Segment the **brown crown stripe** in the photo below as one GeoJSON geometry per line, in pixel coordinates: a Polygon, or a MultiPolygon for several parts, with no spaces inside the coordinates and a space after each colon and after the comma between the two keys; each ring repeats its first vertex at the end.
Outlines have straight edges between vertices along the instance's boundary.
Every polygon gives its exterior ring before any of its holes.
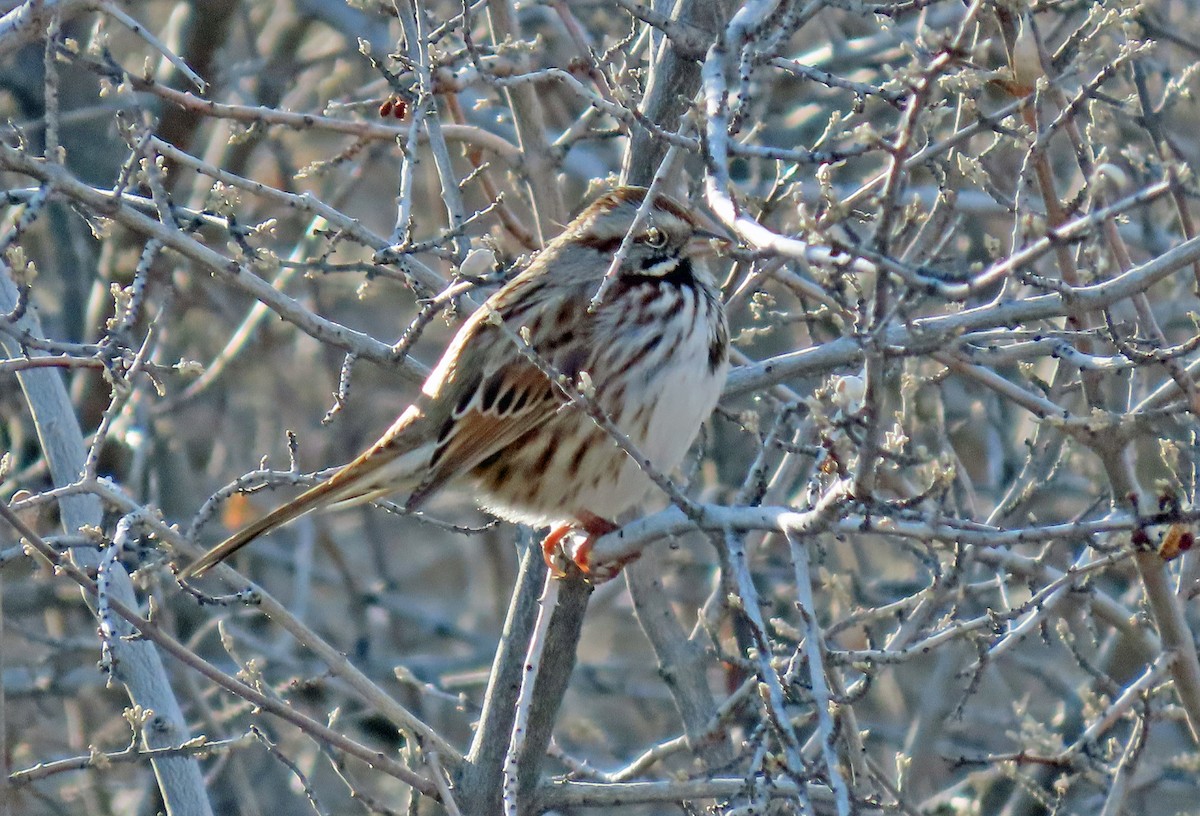
{"type": "MultiPolygon", "coordinates": [[[[605,235],[590,231],[579,230],[573,237],[575,243],[603,254],[616,254],[624,238],[624,233],[617,235],[605,235]]],[[[640,205],[646,191],[640,187],[632,192],[627,188],[607,193],[591,205],[588,211],[602,211],[614,208],[623,202],[640,205]]],[[[694,226],[694,220],[690,214],[668,197],[660,195],[658,201],[658,207],[687,224],[694,226]]]]}
{"type": "MultiPolygon", "coordinates": [[[[611,208],[623,203],[640,205],[644,199],[648,188],[641,187],[623,187],[604,194],[593,203],[589,209],[606,207],[611,208]]],[[[695,222],[692,215],[672,198],[659,192],[656,202],[658,207],[676,217],[690,224],[695,222]]]]}
{"type": "MultiPolygon", "coordinates": [[[[628,186],[613,190],[601,196],[599,200],[608,200],[620,203],[626,203],[641,204],[649,188],[628,186]]],[[[667,206],[663,208],[671,211],[680,210],[673,199],[660,192],[658,196],[661,202],[667,206]]]]}

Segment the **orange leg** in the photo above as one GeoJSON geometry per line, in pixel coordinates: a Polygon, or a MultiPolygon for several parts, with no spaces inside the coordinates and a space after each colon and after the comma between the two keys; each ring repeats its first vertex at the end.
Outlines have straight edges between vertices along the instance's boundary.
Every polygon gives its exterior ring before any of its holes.
{"type": "Polygon", "coordinates": [[[587,535],[585,539],[570,556],[571,561],[578,570],[596,584],[603,583],[617,576],[623,567],[637,559],[636,554],[619,560],[611,564],[603,564],[596,568],[590,563],[590,556],[595,540],[618,529],[618,525],[584,510],[578,516],[578,525],[562,525],[553,529],[542,543],[543,557],[551,572],[558,577],[564,577],[567,573],[560,565],[560,558],[564,553],[561,548],[564,540],[573,532],[580,529],[587,535]]]}
{"type": "MultiPolygon", "coordinates": [[[[618,526],[607,520],[585,511],[580,514],[579,519],[587,536],[577,549],[572,559],[581,572],[586,575],[591,575],[593,570],[590,561],[590,554],[595,540],[606,534],[617,530],[618,526]]],[[[616,566],[618,571],[625,564],[621,564],[616,566]]]]}
{"type": "Polygon", "coordinates": [[[562,525],[553,529],[542,543],[543,556],[547,565],[556,576],[562,577],[566,574],[561,565],[562,545],[567,536],[580,529],[586,534],[586,538],[575,550],[569,558],[582,574],[594,579],[599,583],[610,579],[616,575],[623,566],[634,559],[624,559],[614,565],[605,565],[596,575],[590,562],[590,554],[595,540],[619,528],[616,524],[585,511],[578,515],[578,525],[562,525]]]}
{"type": "Polygon", "coordinates": [[[543,558],[551,573],[561,578],[567,573],[559,566],[556,558],[560,546],[564,538],[571,533],[574,528],[570,525],[562,525],[552,530],[542,543],[543,558]]]}

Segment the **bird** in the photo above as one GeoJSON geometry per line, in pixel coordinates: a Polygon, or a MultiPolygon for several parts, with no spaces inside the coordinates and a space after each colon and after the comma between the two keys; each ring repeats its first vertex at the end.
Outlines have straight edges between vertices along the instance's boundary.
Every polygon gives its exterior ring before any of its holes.
{"type": "Polygon", "coordinates": [[[601,195],[465,321],[424,383],[420,394],[375,443],[323,481],[241,529],[181,570],[180,581],[197,578],[259,536],[318,508],[352,506],[407,491],[406,510],[417,510],[440,489],[452,484],[472,488],[483,508],[506,520],[552,530],[542,546],[548,563],[561,540],[575,530],[588,536],[570,559],[586,574],[591,541],[617,528],[614,519],[650,494],[654,483],[626,448],[637,450],[661,475],[671,472],[681,461],[719,399],[729,366],[729,332],[720,292],[705,261],[729,240],[710,219],[663,193],[654,193],[646,208],[647,189],[624,185],[601,195]],[[582,391],[628,441],[625,448],[576,401],[582,391]]]}

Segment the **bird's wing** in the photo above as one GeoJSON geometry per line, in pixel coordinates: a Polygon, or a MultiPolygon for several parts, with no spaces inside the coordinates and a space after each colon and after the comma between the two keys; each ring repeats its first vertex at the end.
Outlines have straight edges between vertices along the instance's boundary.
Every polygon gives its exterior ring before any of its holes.
{"type": "MultiPolygon", "coordinates": [[[[564,310],[571,291],[548,293],[545,276],[530,268],[500,290],[468,320],[423,389],[430,405],[429,413],[440,415],[434,445],[424,477],[411,494],[406,505],[413,510],[445,484],[462,476],[552,418],[565,404],[565,396],[534,363],[524,357],[510,335],[527,327],[554,372],[574,380],[582,367],[584,342],[562,345],[560,336],[548,335],[541,321],[564,310]],[[504,320],[504,329],[493,322],[496,314],[504,320]]],[[[581,340],[585,328],[575,325],[575,336],[581,340]]],[[[554,255],[548,248],[539,259],[554,255]]]]}
{"type": "MultiPolygon", "coordinates": [[[[440,430],[425,477],[410,496],[407,507],[416,508],[428,497],[450,481],[469,472],[478,465],[546,422],[563,406],[563,398],[544,373],[522,359],[482,376],[475,386],[464,391],[453,411],[440,430]]],[[[498,342],[509,342],[501,337],[498,342]]]]}

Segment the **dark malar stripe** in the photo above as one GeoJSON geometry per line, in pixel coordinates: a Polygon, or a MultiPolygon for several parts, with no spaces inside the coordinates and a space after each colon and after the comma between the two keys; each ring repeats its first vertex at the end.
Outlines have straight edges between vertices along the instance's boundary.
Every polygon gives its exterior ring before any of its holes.
{"type": "Polygon", "coordinates": [[[716,327],[710,339],[708,354],[708,362],[710,374],[714,374],[728,359],[728,330],[722,320],[716,327]]]}
{"type": "Polygon", "coordinates": [[[728,353],[727,345],[719,338],[714,337],[709,346],[708,362],[710,373],[714,373],[725,363],[728,353]]]}

